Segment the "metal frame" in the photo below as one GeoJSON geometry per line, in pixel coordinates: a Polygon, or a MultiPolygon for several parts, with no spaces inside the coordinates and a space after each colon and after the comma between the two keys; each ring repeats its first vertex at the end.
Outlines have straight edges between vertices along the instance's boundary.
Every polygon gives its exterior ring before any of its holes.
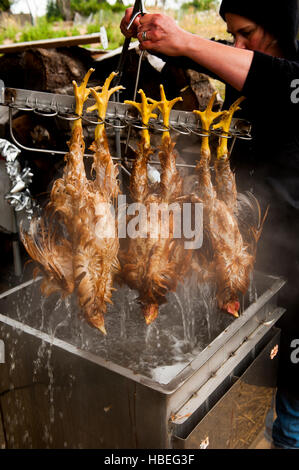
{"type": "MultiPolygon", "coordinates": [[[[91,113],[90,117],[84,112],[82,116],[78,116],[75,112],[75,97],[68,95],[63,95],[37,91],[23,89],[9,88],[5,88],[3,81],[0,79],[0,105],[9,106],[10,132],[13,142],[21,149],[28,151],[43,153],[64,155],[67,152],[57,150],[26,147],[17,140],[13,132],[12,117],[12,112],[14,109],[26,112],[33,112],[41,116],[51,118],[55,117],[67,121],[74,121],[81,118],[84,122],[95,126],[100,123],[104,123],[118,131],[125,128],[148,129],[157,132],[161,132],[174,131],[180,134],[187,135],[194,134],[200,136],[206,136],[207,132],[202,129],[199,125],[199,119],[192,112],[176,110],[171,110],[169,128],[164,127],[162,118],[160,113],[155,121],[151,119],[148,126],[143,125],[142,121],[131,114],[132,107],[126,104],[113,101],[108,102],[106,117],[104,121],[98,121],[95,114],[91,113]]],[[[208,134],[233,139],[231,149],[237,139],[251,139],[251,126],[249,122],[242,119],[233,119],[230,132],[224,135],[222,131],[211,129],[208,134]]],[[[86,108],[94,104],[94,100],[88,99],[86,102],[86,108]]],[[[196,167],[194,166],[181,164],[182,167],[196,167]]],[[[92,157],[92,154],[84,154],[85,157],[92,157]]],[[[113,157],[114,160],[121,160],[121,157],[113,157]]]]}
{"type": "MultiPolygon", "coordinates": [[[[14,294],[27,297],[30,292],[24,293],[23,288],[31,290],[33,294],[31,307],[34,323],[39,309],[32,309],[39,296],[38,281],[31,281],[0,295],[0,325],[2,330],[13,343],[18,336],[16,359],[23,365],[10,370],[10,361],[6,361],[9,375],[4,372],[1,377],[0,385],[4,391],[8,389],[12,379],[16,387],[30,382],[32,374],[32,366],[41,342],[51,348],[51,362],[56,385],[52,393],[56,411],[60,410],[72,416],[72,421],[55,422],[53,428],[53,447],[67,441],[69,447],[73,448],[84,442],[86,447],[97,446],[104,448],[174,448],[183,443],[173,442],[174,437],[181,434],[181,425],[188,430],[194,428],[192,423],[184,422],[191,412],[190,420],[197,417],[197,408],[204,401],[210,402],[211,393],[217,392],[219,386],[246,361],[248,356],[254,358],[264,337],[268,337],[269,332],[283,313],[285,309],[277,307],[277,295],[285,281],[280,278],[259,274],[260,293],[256,301],[250,304],[244,313],[230,325],[166,384],[157,381],[120,365],[108,358],[94,352],[92,348],[82,349],[69,340],[55,328],[55,333],[45,325],[35,328],[30,319],[22,322],[17,309],[11,309],[11,305],[15,305],[14,294]],[[68,386],[65,371],[71,371],[76,380],[68,386]],[[109,415],[103,410],[109,405],[109,415]],[[82,441],[81,429],[83,429],[84,440],[82,441]],[[125,396],[127,405],[123,406],[125,396]],[[82,407],[82,395],[85,399],[82,407]],[[100,445],[99,436],[103,439],[100,445]]],[[[48,398],[44,392],[29,386],[29,394],[20,395],[20,401],[14,400],[14,407],[4,408],[9,417],[17,412],[19,403],[24,407],[27,421],[35,428],[40,425],[32,420],[37,399],[42,414],[41,428],[49,422],[48,409],[48,398]]],[[[43,445],[39,428],[33,444],[37,447],[43,445]]],[[[22,434],[17,426],[15,437],[22,434]]],[[[16,440],[9,444],[16,446],[16,440]]]]}

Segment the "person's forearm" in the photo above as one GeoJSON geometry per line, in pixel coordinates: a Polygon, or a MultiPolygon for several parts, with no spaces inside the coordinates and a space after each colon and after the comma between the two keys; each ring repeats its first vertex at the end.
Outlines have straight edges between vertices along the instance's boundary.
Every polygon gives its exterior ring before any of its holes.
{"type": "Polygon", "coordinates": [[[184,56],[201,65],[238,90],[241,91],[246,80],[253,58],[253,52],[248,50],[235,48],[202,38],[194,34],[189,33],[178,26],[174,20],[166,15],[158,14],[147,14],[139,19],[138,32],[137,37],[141,43],[140,48],[174,57],[184,56]]]}
{"type": "Polygon", "coordinates": [[[254,52],[243,49],[239,49],[202,38],[191,33],[187,33],[187,38],[186,36],[188,46],[184,50],[184,55],[216,74],[220,78],[232,86],[239,91],[241,91],[246,80],[252,61],[254,52]]]}

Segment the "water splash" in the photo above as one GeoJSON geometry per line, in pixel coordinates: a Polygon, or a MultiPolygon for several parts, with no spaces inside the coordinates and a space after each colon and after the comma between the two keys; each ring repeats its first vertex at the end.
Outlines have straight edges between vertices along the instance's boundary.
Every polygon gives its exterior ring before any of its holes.
{"type": "MultiPolygon", "coordinates": [[[[211,342],[226,326],[231,319],[218,310],[215,300],[213,287],[206,285],[199,285],[193,277],[178,285],[177,292],[167,294],[167,302],[160,307],[159,315],[153,324],[146,326],[138,299],[138,293],[125,286],[119,286],[113,295],[113,305],[108,306],[105,322],[107,333],[106,337],[86,322],[82,315],[75,295],[71,295],[64,300],[56,293],[45,299],[40,295],[38,283],[27,286],[12,296],[9,303],[14,305],[13,309],[9,308],[7,314],[26,324],[46,333],[50,336],[50,349],[56,337],[84,351],[88,351],[100,357],[132,370],[132,371],[153,378],[156,368],[167,367],[175,373],[175,365],[191,360],[211,342]]],[[[33,374],[36,379],[39,368],[46,367],[48,371],[48,377],[51,386],[54,385],[51,368],[51,357],[47,351],[47,347],[41,342],[37,351],[33,374]]],[[[49,400],[52,396],[52,391],[49,391],[49,400]]]]}
{"type": "Polygon", "coordinates": [[[248,292],[249,304],[251,304],[257,301],[258,297],[258,295],[257,286],[254,278],[254,274],[252,271],[250,274],[250,282],[248,292]]]}

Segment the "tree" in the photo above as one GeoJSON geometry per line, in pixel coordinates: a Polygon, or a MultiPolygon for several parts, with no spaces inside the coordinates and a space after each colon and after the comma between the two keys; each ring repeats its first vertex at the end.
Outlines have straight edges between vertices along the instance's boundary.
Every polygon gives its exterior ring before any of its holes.
{"type": "Polygon", "coordinates": [[[9,11],[11,6],[11,3],[13,3],[9,0],[0,0],[0,11],[9,11]]]}
{"type": "Polygon", "coordinates": [[[71,0],[57,0],[57,4],[62,16],[64,20],[69,21],[70,21],[74,18],[73,17],[71,6],[71,0]]]}
{"type": "Polygon", "coordinates": [[[51,21],[55,21],[63,19],[59,8],[58,7],[56,0],[48,0],[47,4],[47,8],[46,13],[47,20],[51,21]]]}

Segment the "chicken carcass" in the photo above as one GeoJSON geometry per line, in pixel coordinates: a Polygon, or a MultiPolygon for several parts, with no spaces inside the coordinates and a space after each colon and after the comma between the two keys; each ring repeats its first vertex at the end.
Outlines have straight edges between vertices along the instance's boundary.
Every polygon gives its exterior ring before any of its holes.
{"type": "MultiPolygon", "coordinates": [[[[189,267],[191,258],[191,250],[185,250],[182,239],[175,238],[176,223],[174,211],[180,209],[179,197],[182,191],[182,180],[176,168],[176,154],[173,143],[167,130],[163,134],[159,157],[162,170],[160,184],[152,187],[148,184],[147,171],[147,165],[149,158],[153,151],[150,145],[150,138],[148,129],[143,129],[141,135],[137,158],[134,162],[130,183],[130,190],[133,200],[142,204],[145,209],[145,216],[141,230],[142,234],[135,238],[129,240],[129,246],[127,252],[121,251],[120,258],[122,269],[122,277],[131,288],[137,290],[139,294],[139,299],[147,325],[152,323],[158,315],[160,305],[166,302],[166,294],[170,291],[175,291],[178,283],[183,277],[189,267]],[[157,217],[152,217],[154,212],[157,217]]],[[[140,90],[142,102],[138,103],[126,101],[138,109],[141,114],[143,125],[147,128],[150,117],[156,117],[153,111],[156,107],[161,111],[165,128],[168,129],[170,112],[175,103],[182,98],[176,98],[171,101],[166,100],[163,86],[161,86],[161,101],[157,102],[151,99],[147,99],[144,92],[140,90]]]]}
{"type": "Polygon", "coordinates": [[[204,205],[204,228],[212,248],[212,254],[206,269],[215,280],[217,285],[217,299],[219,308],[237,317],[240,306],[238,295],[247,291],[249,284],[250,274],[253,268],[254,259],[243,239],[239,229],[235,211],[236,207],[237,195],[234,176],[230,170],[226,136],[221,137],[217,152],[217,159],[215,165],[216,180],[214,185],[212,181],[210,168],[211,154],[209,142],[209,133],[211,126],[217,117],[220,121],[214,128],[221,127],[224,133],[229,131],[233,114],[237,108],[240,100],[232,105],[229,111],[214,113],[212,109],[216,95],[214,93],[205,112],[195,111],[201,118],[203,130],[207,135],[202,138],[201,149],[201,157],[196,169],[199,180],[199,195],[204,205]]]}
{"type": "Polygon", "coordinates": [[[42,292],[47,295],[59,289],[69,294],[76,288],[79,303],[88,322],[106,334],[103,315],[106,311],[106,304],[111,301],[113,277],[119,266],[117,259],[118,243],[116,228],[116,219],[112,210],[114,200],[118,192],[117,172],[110,155],[105,131],[104,122],[108,102],[112,93],[123,87],[108,88],[116,73],[111,74],[106,81],[100,93],[97,88],[87,89],[87,83],[93,69],[89,69],[80,87],[73,81],[78,119],[74,122],[68,152],[65,157],[66,163],[63,176],[54,182],[51,192],[50,201],[46,209],[46,217],[33,221],[28,233],[22,232],[23,243],[31,257],[41,265],[45,276],[42,286],[42,292]],[[97,103],[88,110],[98,109],[99,121],[95,133],[95,138],[92,148],[94,155],[92,168],[95,174],[94,181],[87,178],[83,159],[85,148],[81,118],[84,104],[91,92],[95,98],[97,103]]]}
{"type": "MultiPolygon", "coordinates": [[[[33,218],[27,231],[22,225],[20,232],[22,242],[31,258],[39,264],[35,272],[41,271],[43,276],[41,287],[42,293],[47,296],[56,291],[60,291],[64,297],[73,292],[75,285],[73,271],[73,254],[75,249],[73,241],[73,223],[82,190],[88,185],[83,162],[83,156],[85,147],[84,143],[81,119],[77,119],[73,124],[71,138],[68,144],[70,150],[65,156],[66,163],[62,177],[55,181],[51,190],[50,199],[42,216],[33,218]]],[[[84,78],[80,87],[73,81],[75,94],[77,115],[81,117],[84,102],[90,93],[86,86],[93,69],[90,69],[84,78]]]]}
{"type": "Polygon", "coordinates": [[[93,161],[92,170],[95,176],[94,180],[89,182],[81,196],[81,203],[78,209],[76,220],[75,241],[76,251],[74,255],[74,274],[77,284],[78,299],[88,321],[105,334],[104,317],[107,307],[107,303],[112,303],[113,281],[115,276],[119,269],[118,255],[119,245],[114,207],[116,198],[119,192],[118,175],[117,169],[113,162],[109,149],[104,122],[109,98],[114,92],[124,88],[120,86],[109,89],[110,84],[116,74],[112,72],[105,82],[101,92],[91,88],[90,90],[96,101],[95,105],[88,108],[87,113],[97,109],[99,121],[95,131],[95,139],[90,148],[93,152],[93,161]]]}

